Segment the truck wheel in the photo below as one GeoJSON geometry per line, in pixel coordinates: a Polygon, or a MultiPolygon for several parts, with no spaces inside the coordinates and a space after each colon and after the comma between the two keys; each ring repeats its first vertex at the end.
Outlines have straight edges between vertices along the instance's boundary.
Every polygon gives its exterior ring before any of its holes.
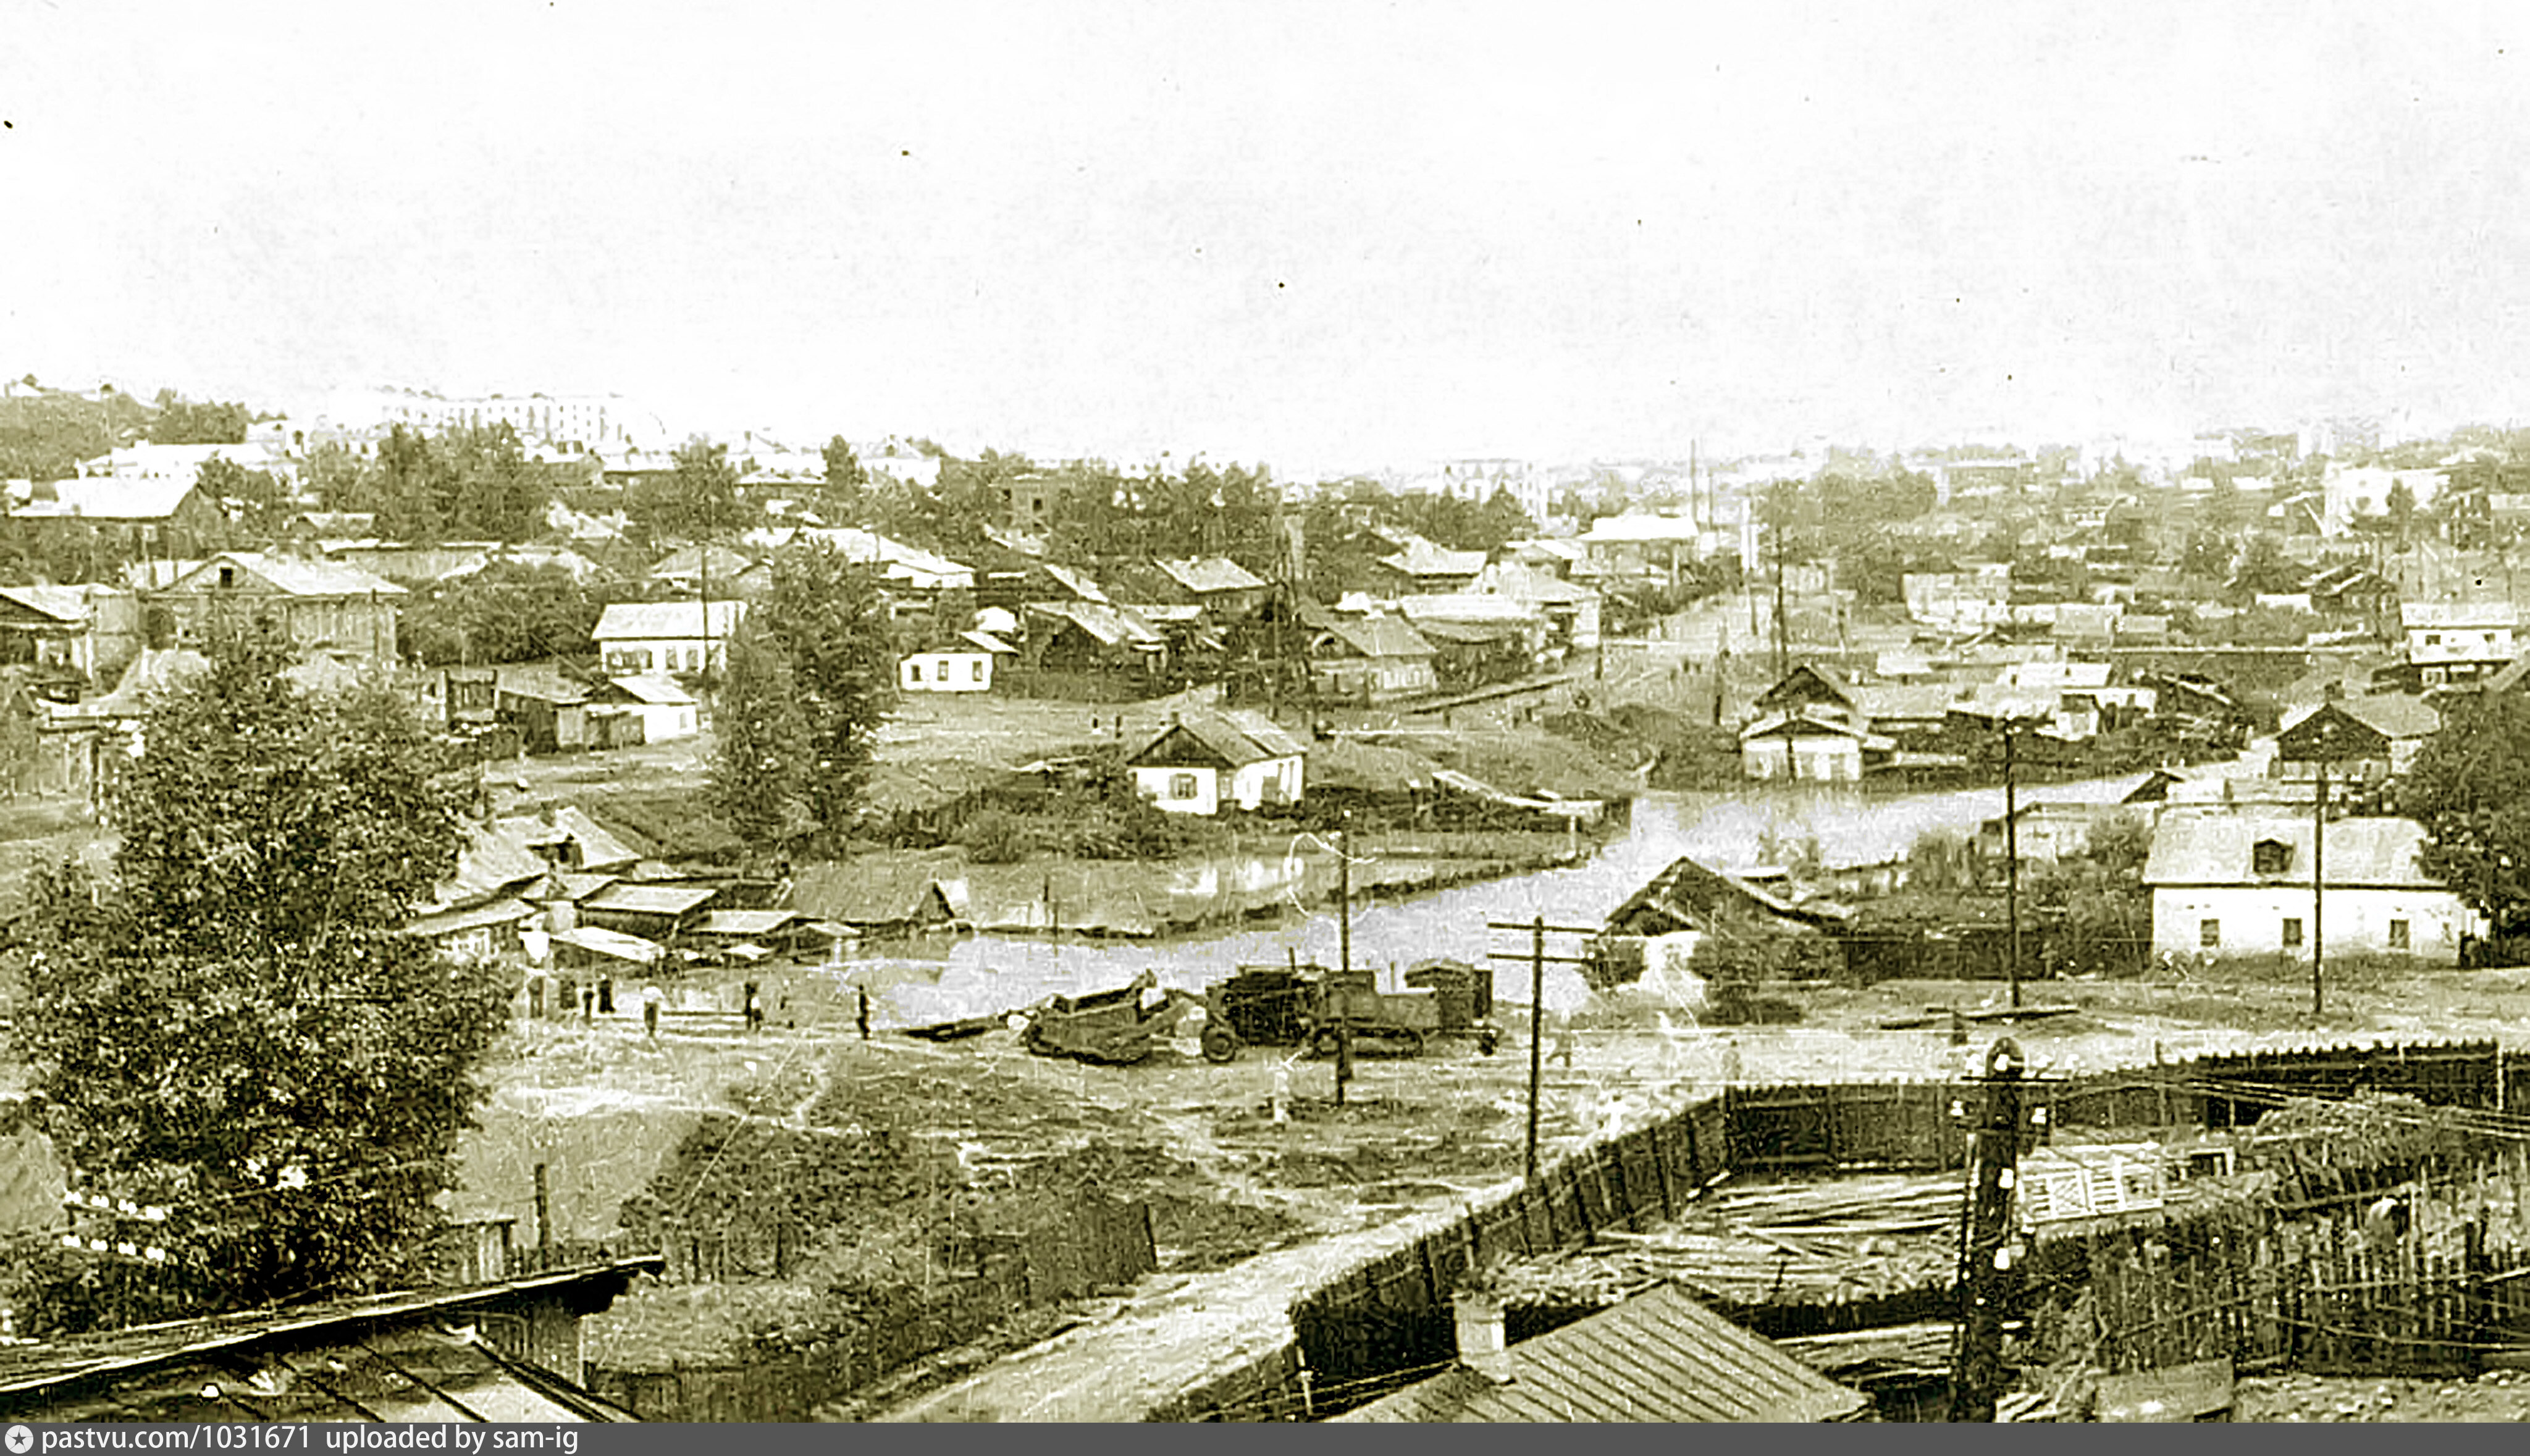
{"type": "Polygon", "coordinates": [[[1310,1045],[1313,1054],[1322,1057],[1332,1057],[1338,1054],[1340,1048],[1340,1035],[1334,1028],[1325,1028],[1316,1032],[1311,1039],[1310,1045]]]}
{"type": "Polygon", "coordinates": [[[1498,1051],[1500,1043],[1499,1033],[1489,1029],[1479,1032],[1476,1045],[1480,1054],[1490,1056],[1498,1051]]]}
{"type": "Polygon", "coordinates": [[[1200,1052],[1206,1060],[1218,1064],[1227,1064],[1237,1059],[1240,1051],[1240,1041],[1228,1026],[1210,1025],[1203,1030],[1199,1039],[1200,1052]]]}

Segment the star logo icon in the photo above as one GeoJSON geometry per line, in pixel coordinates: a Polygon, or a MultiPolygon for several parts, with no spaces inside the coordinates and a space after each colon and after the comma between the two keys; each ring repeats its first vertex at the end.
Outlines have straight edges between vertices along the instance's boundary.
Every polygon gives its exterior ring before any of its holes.
{"type": "Polygon", "coordinates": [[[19,1424],[8,1427],[5,1437],[7,1450],[15,1456],[22,1456],[32,1449],[34,1442],[34,1433],[27,1425],[19,1424]]]}

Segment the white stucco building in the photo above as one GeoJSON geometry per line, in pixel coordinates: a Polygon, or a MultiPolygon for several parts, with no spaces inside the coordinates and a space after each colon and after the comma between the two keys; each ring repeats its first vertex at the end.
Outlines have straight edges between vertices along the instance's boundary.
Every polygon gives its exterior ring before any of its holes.
{"type": "Polygon", "coordinates": [[[2426,833],[2416,821],[2394,818],[2347,818],[2329,823],[2321,849],[2322,891],[2314,897],[2313,825],[2308,815],[2186,812],[2165,816],[2156,833],[2143,881],[2152,893],[2155,953],[2185,957],[2311,954],[2315,897],[2327,955],[2399,956],[2445,965],[2457,963],[2462,938],[2483,934],[2481,919],[2417,862],[2426,833]]]}

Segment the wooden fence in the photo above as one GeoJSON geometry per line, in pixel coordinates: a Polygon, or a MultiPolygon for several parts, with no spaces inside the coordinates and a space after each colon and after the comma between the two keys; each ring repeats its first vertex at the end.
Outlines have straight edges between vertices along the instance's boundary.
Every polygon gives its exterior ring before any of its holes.
{"type": "MultiPolygon", "coordinates": [[[[682,1422],[805,1422],[820,1407],[931,1352],[971,1339],[1023,1309],[1131,1283],[1158,1267],[1149,1205],[1104,1198],[1093,1191],[1037,1208],[1023,1228],[971,1235],[953,1249],[951,1258],[973,1265],[927,1297],[913,1317],[825,1343],[823,1348],[755,1360],[675,1366],[665,1371],[591,1368],[590,1387],[647,1420],[682,1422]]],[[[789,1277],[805,1249],[796,1224],[777,1222],[711,1233],[670,1228],[665,1240],[671,1282],[715,1281],[739,1277],[789,1277]]]]}
{"type": "MultiPolygon", "coordinates": [[[[1223,1377],[1244,1392],[1237,1406],[1206,1406],[1190,1392],[1173,1409],[1181,1419],[1222,1414],[1256,1420],[1304,1406],[1318,1416],[1359,1405],[1448,1363],[1456,1343],[1450,1296],[1466,1274],[1498,1255],[1538,1255],[1578,1246],[1599,1230],[1634,1227],[1670,1213],[1723,1173],[1823,1172],[1861,1167],[1952,1169],[1965,1163],[1965,1119],[1980,1094],[1970,1082],[1743,1087],[1701,1102],[1653,1126],[1586,1149],[1542,1169],[1539,1179],[1473,1207],[1464,1217],[1348,1272],[1292,1306],[1297,1358],[1223,1377]],[[1280,1404],[1253,1390],[1282,1377],[1280,1404]]],[[[2347,1351],[2380,1348],[2388,1334],[2344,1335],[2348,1293],[2362,1283],[2403,1277],[2396,1318],[2426,1331],[2530,1309],[2530,1276],[2470,1295],[2465,1258],[2456,1269],[2427,1262],[2402,1274],[2347,1254],[2341,1266],[2305,1258],[2289,1279],[2239,1240],[2177,1218],[2149,1231],[2120,1230],[2053,1244],[2082,1251],[2079,1270],[2062,1251],[2050,1276],[2066,1292],[2090,1287],[2116,1369],[2138,1369],[2236,1351],[2243,1359],[2352,1360],[2323,1338],[2350,1341],[2347,1351]],[[2305,1331],[2295,1345],[2239,1341],[2240,1329],[2305,1331]],[[2135,1259],[2160,1259],[2165,1267],[2118,1263],[2097,1240],[2135,1259]]],[[[2029,1099],[2059,1126],[2219,1128],[2249,1124],[2288,1097],[2340,1097],[2362,1092],[2410,1095],[2436,1105],[2491,1109],[2518,1106],[2530,1084],[2494,1042],[2465,1042],[2210,1055],[2032,1084],[2029,1099]]],[[[2330,1195],[2351,1211],[2357,1189],[2330,1195]]]]}

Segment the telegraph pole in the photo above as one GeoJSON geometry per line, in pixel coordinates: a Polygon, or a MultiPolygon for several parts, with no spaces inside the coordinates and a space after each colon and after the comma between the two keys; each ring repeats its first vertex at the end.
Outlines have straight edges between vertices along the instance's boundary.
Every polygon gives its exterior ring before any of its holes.
{"type": "Polygon", "coordinates": [[[1525,950],[1490,949],[1487,959],[1514,963],[1524,961],[1528,966],[1530,983],[1529,1058],[1524,1171],[1526,1179],[1533,1184],[1538,1176],[1543,1054],[1543,982],[1545,965],[1551,962],[1586,968],[1596,962],[1586,951],[1586,939],[1599,933],[1588,927],[1549,925],[1540,914],[1527,923],[1487,922],[1488,931],[1525,933],[1529,943],[1525,950]],[[1548,955],[1544,940],[1549,933],[1586,938],[1584,955],[1548,955]]]}
{"type": "Polygon", "coordinates": [[[2002,1339],[2005,1309],[2017,1280],[2010,1241],[2011,1212],[2020,1135],[2022,1058],[2015,1043],[2003,1038],[1990,1049],[1982,1084],[1985,1091],[1979,1125],[1971,1143],[1971,1186],[1959,1279],[1959,1329],[1948,1420],[1954,1423],[1992,1423],[2003,1384],[2002,1339]]]}
{"type": "Polygon", "coordinates": [[[2328,759],[2318,759],[2314,801],[2312,948],[2312,1014],[2315,1022],[2324,1015],[2324,931],[2323,918],[2324,896],[2324,844],[2328,791],[2328,759]]]}
{"type": "Polygon", "coordinates": [[[1330,993],[1336,1032],[1335,1102],[1342,1106],[1346,1100],[1346,1089],[1353,1074],[1349,1018],[1351,993],[1351,953],[1349,870],[1350,861],[1349,815],[1348,811],[1339,828],[1340,975],[1330,993]]]}
{"type": "Polygon", "coordinates": [[[2015,724],[2007,717],[2004,733],[2004,762],[2006,786],[2007,900],[2008,942],[2007,970],[2010,1007],[2017,1009],[2023,1004],[2020,981],[2021,948],[2017,901],[2018,886],[2016,823],[2015,724]]]}
{"type": "Polygon", "coordinates": [[[1540,914],[1532,922],[1531,974],[1531,1002],[1524,1169],[1525,1181],[1534,1185],[1538,1170],[1539,1105],[1542,1077],[1542,1019],[1545,924],[1540,914]]]}

